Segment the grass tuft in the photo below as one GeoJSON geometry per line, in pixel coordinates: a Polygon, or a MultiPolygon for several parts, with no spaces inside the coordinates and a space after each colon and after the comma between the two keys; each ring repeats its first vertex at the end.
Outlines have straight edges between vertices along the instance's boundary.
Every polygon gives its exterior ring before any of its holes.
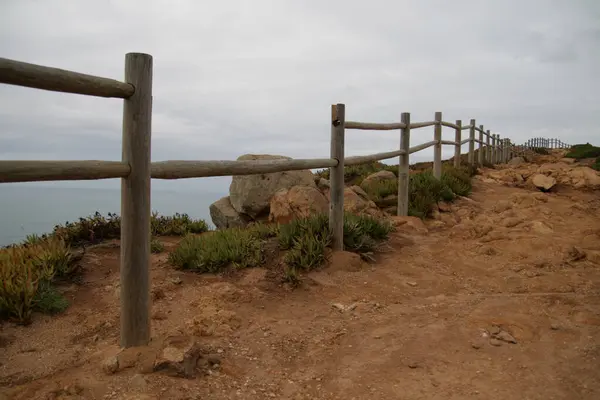
{"type": "MultiPolygon", "coordinates": [[[[233,228],[202,235],[187,235],[169,256],[169,262],[179,268],[202,272],[219,272],[231,266],[239,268],[257,267],[265,262],[265,243],[275,237],[278,249],[286,252],[283,258],[284,268],[284,280],[297,285],[300,281],[301,273],[318,268],[327,261],[327,249],[331,243],[331,233],[327,214],[317,214],[311,216],[295,220],[283,225],[273,225],[255,224],[245,229],[233,228]]],[[[391,224],[368,216],[358,216],[346,214],[344,218],[344,244],[346,249],[368,257],[376,250],[379,243],[387,238],[392,229],[391,224]]]]}

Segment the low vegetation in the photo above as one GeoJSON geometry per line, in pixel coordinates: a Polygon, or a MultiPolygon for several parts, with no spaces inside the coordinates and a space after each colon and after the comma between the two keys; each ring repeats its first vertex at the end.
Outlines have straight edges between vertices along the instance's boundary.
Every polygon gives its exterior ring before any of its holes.
{"type": "MultiPolygon", "coordinates": [[[[260,266],[264,264],[268,249],[273,249],[268,243],[275,243],[277,252],[285,252],[283,258],[285,280],[295,284],[299,282],[301,272],[315,269],[324,264],[327,258],[327,249],[331,244],[331,234],[327,215],[318,214],[305,218],[295,220],[287,224],[279,225],[256,224],[244,229],[234,228],[218,231],[205,235],[189,235],[184,238],[176,249],[169,256],[169,262],[178,268],[200,272],[219,272],[231,266],[237,269],[260,266]]],[[[392,229],[391,224],[368,216],[358,216],[346,214],[344,218],[344,243],[346,250],[356,252],[367,258],[371,258],[378,245],[387,238],[392,229]]]]}
{"type": "MultiPolygon", "coordinates": [[[[106,218],[98,212],[91,216],[81,219],[77,222],[68,222],[63,225],[57,225],[51,233],[42,235],[29,235],[23,242],[0,249],[0,318],[13,320],[20,323],[28,323],[33,312],[53,313],[62,311],[68,307],[68,302],[57,289],[57,283],[75,278],[79,260],[83,253],[80,247],[120,237],[120,217],[109,213],[106,218]]],[[[181,236],[191,233],[201,233],[208,231],[208,226],[204,221],[191,219],[187,214],[176,214],[172,216],[161,216],[153,213],[151,221],[152,236],[181,236]]],[[[164,251],[164,245],[154,237],[151,243],[151,252],[156,253],[164,251]]]]}
{"type": "Polygon", "coordinates": [[[595,158],[595,162],[591,166],[591,168],[600,171],[600,147],[594,146],[589,143],[584,144],[580,144],[572,146],[569,150],[565,157],[569,158],[573,158],[577,160],[595,158]]]}
{"type": "MultiPolygon", "coordinates": [[[[384,170],[390,171],[397,174],[398,169],[398,165],[390,165],[375,161],[371,163],[357,165],[347,166],[344,169],[344,180],[346,185],[360,185],[363,179],[369,175],[384,170]]],[[[326,179],[330,179],[330,172],[328,168],[323,170],[317,171],[316,175],[326,179]]]]}
{"type": "MultiPolygon", "coordinates": [[[[435,179],[431,170],[427,170],[410,175],[409,182],[409,215],[424,218],[429,216],[434,205],[441,201],[452,201],[457,196],[467,196],[472,190],[471,177],[477,172],[476,168],[468,166],[454,167],[448,164],[443,164],[441,180],[435,179]]],[[[398,183],[397,179],[374,181],[362,186],[368,195],[379,207],[393,206],[397,203],[398,183]]]]}
{"type": "MultiPolygon", "coordinates": [[[[283,278],[294,284],[299,283],[302,273],[319,267],[326,263],[331,243],[331,235],[327,215],[315,215],[282,225],[254,224],[246,228],[235,228],[210,232],[205,221],[195,220],[183,213],[165,217],[153,213],[151,221],[151,253],[160,253],[166,250],[159,236],[183,236],[176,249],[167,255],[169,262],[177,268],[199,272],[220,272],[232,267],[237,269],[260,266],[278,256],[283,266],[283,278]]],[[[0,249],[0,317],[23,323],[29,322],[33,312],[56,313],[68,308],[68,302],[57,289],[57,284],[75,277],[80,259],[86,246],[120,238],[121,220],[118,215],[110,213],[106,216],[96,213],[91,216],[56,226],[51,233],[43,235],[30,235],[24,242],[0,249]]],[[[425,218],[429,216],[435,204],[440,201],[451,201],[457,196],[467,196],[471,190],[471,177],[477,172],[476,168],[466,167],[455,168],[449,163],[443,163],[441,180],[434,179],[430,168],[409,176],[409,215],[425,218]]],[[[360,254],[365,260],[372,260],[374,254],[393,229],[390,223],[368,216],[344,215],[344,249],[360,254]]],[[[393,206],[397,203],[398,179],[388,179],[364,186],[368,196],[380,206],[393,206]]],[[[348,185],[360,185],[368,175],[383,170],[397,174],[397,166],[377,163],[346,167],[345,180],[348,185]]],[[[575,146],[573,158],[591,154],[586,147],[582,150],[575,146]]],[[[318,175],[327,179],[329,171],[321,171],[318,175]]]]}

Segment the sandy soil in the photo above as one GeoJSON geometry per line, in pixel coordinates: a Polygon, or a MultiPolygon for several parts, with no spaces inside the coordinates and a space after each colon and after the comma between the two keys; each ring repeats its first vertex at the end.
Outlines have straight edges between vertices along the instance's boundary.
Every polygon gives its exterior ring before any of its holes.
{"type": "Polygon", "coordinates": [[[600,192],[584,192],[561,187],[557,193],[544,193],[488,182],[485,171],[474,183],[472,198],[457,201],[423,226],[412,222],[400,226],[375,264],[366,264],[350,253],[335,254],[329,267],[306,276],[303,286],[293,291],[270,280],[265,269],[245,270],[234,276],[203,276],[175,271],[165,264],[166,255],[153,255],[153,336],[158,340],[170,336],[197,337],[205,352],[216,358],[196,378],[184,379],[141,368],[144,348],[136,352],[137,362],[120,362],[119,371],[109,374],[107,364],[118,351],[118,247],[109,245],[86,254],[83,285],[64,288],[73,305],[63,316],[36,316],[34,323],[26,328],[4,323],[0,332],[0,393],[10,399],[504,399],[600,399],[600,192]]]}

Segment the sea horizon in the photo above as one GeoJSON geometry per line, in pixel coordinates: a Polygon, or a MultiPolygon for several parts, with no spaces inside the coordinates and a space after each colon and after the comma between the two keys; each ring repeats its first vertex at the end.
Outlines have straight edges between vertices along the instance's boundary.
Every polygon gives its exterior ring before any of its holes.
{"type": "MultiPolygon", "coordinates": [[[[22,242],[28,235],[50,233],[56,225],[76,221],[80,218],[90,216],[98,212],[105,216],[109,213],[121,214],[121,202],[120,187],[71,187],[37,186],[2,184],[0,188],[0,247],[22,242]]],[[[209,213],[209,205],[228,193],[219,191],[173,189],[152,187],[151,210],[161,215],[186,214],[195,219],[203,219],[212,227],[214,226],[209,213]]]]}

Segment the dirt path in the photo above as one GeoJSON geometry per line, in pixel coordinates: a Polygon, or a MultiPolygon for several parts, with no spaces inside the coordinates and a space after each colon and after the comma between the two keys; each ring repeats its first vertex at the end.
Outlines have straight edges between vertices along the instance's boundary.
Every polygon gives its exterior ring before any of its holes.
{"type": "Polygon", "coordinates": [[[329,268],[310,274],[301,288],[291,291],[272,284],[261,269],[248,270],[235,277],[223,278],[176,272],[165,265],[165,255],[156,256],[153,272],[153,335],[194,335],[221,360],[209,374],[192,379],[172,378],[160,373],[142,374],[133,366],[109,375],[103,371],[103,362],[118,349],[118,249],[108,247],[86,257],[85,288],[72,289],[73,305],[64,316],[38,317],[30,327],[2,326],[0,333],[0,381],[7,398],[169,399],[600,399],[600,197],[596,194],[564,190],[552,195],[503,186],[477,179],[471,199],[460,200],[422,229],[401,225],[377,263],[368,265],[349,254],[338,254],[329,268]]]}

